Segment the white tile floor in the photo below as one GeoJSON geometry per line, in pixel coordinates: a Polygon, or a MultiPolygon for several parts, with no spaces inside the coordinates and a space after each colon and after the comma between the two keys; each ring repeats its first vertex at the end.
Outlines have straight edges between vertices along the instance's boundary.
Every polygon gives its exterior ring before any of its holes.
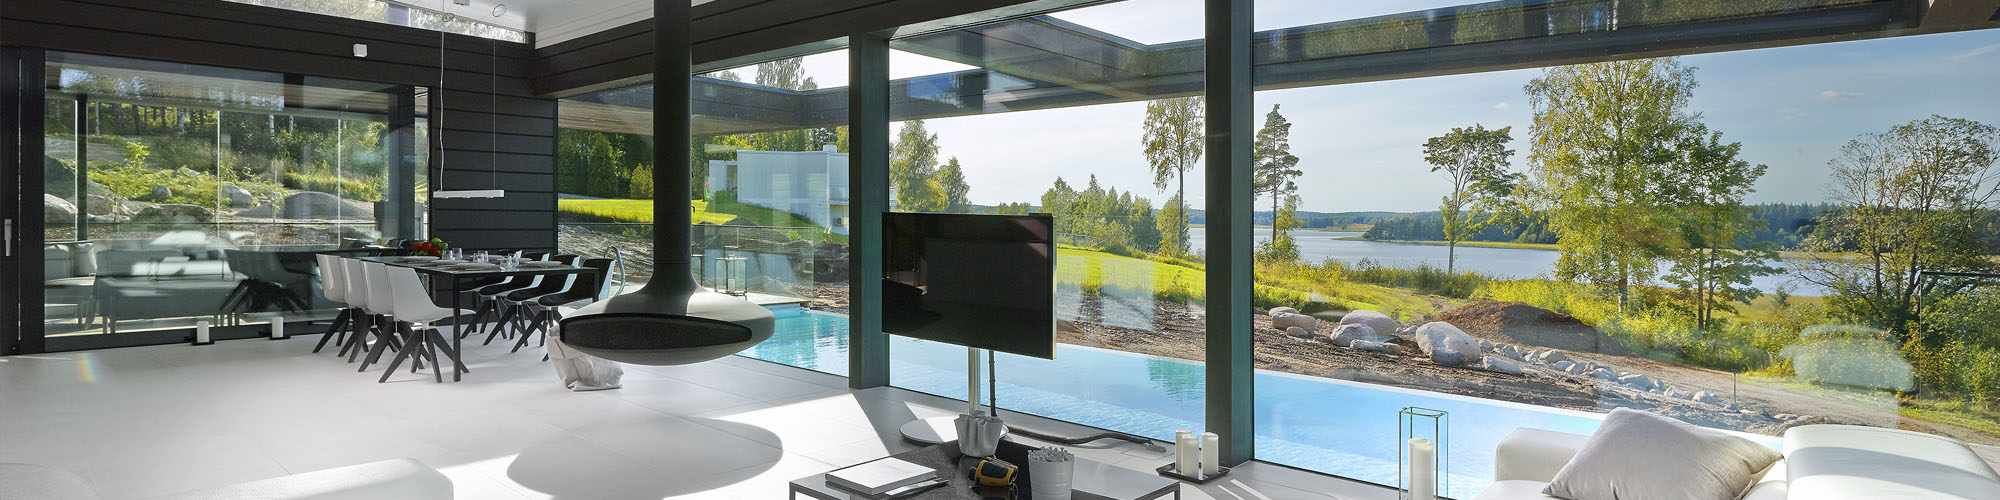
{"type": "MultiPolygon", "coordinates": [[[[138,498],[397,457],[417,458],[451,476],[460,499],[653,499],[657,498],[784,499],[789,480],[910,449],[895,430],[910,418],[954,414],[961,403],[896,389],[847,390],[842,378],[735,356],[694,366],[628,367],[623,389],[579,394],[563,389],[538,351],[509,354],[503,346],[468,346],[471,373],[460,383],[433,384],[431,374],[400,373],[377,385],[381,367],[362,374],[329,352],[310,354],[316,335],[285,341],[241,340],[200,347],[176,345],[0,358],[0,461],[41,463],[65,468],[89,479],[107,499],[138,498]]],[[[1189,499],[1393,498],[1389,490],[1254,462],[1221,482],[1183,493],[1189,499]]],[[[1083,457],[1147,471],[1171,459],[1165,454],[1123,443],[1075,448],[1083,457]]],[[[1076,434],[1083,428],[1008,413],[1009,422],[1045,432],[1076,434]]]]}

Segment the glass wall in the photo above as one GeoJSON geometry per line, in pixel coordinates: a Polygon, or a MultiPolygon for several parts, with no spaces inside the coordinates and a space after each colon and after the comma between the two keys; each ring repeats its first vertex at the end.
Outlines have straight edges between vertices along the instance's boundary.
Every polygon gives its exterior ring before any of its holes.
{"type": "MultiPolygon", "coordinates": [[[[1256,448],[1260,459],[1388,485],[1397,483],[1397,411],[1412,406],[1450,411],[1450,497],[1474,497],[1491,481],[1494,444],[1517,427],[1589,434],[1610,408],[1637,408],[1771,443],[1788,427],[1820,422],[1913,429],[1983,444],[2000,444],[1999,355],[1990,321],[1999,287],[1982,273],[1994,271],[1994,164],[2000,106],[1987,87],[2000,75],[1993,50],[2000,34],[1983,31],[1746,50],[1685,36],[1697,54],[1663,58],[1614,34],[1770,13],[1849,15],[1849,2],[1682,2],[1669,9],[1636,2],[1491,3],[1412,13],[1399,10],[1456,4],[1380,7],[1301,0],[1259,0],[1258,42],[1283,49],[1257,52],[1256,448]],[[1594,51],[1558,56],[1513,41],[1598,31],[1594,51]],[[1964,154],[1945,164],[1919,164],[1911,156],[1946,151],[1964,154]],[[1425,78],[1404,69],[1422,63],[1425,78]]],[[[1759,23],[1738,20],[1734,37],[1755,37],[1759,23]]]]}
{"type": "MultiPolygon", "coordinates": [[[[702,286],[774,309],[779,318],[779,334],[742,355],[837,374],[846,374],[848,152],[844,112],[806,112],[806,103],[846,106],[847,52],[835,51],[776,59],[748,66],[715,71],[695,77],[692,197],[695,277],[702,286]]],[[[583,95],[561,101],[557,149],[559,248],[566,253],[597,255],[616,246],[628,260],[631,291],[652,276],[653,157],[651,132],[652,86],[646,85],[583,95]]]]}
{"type": "MultiPolygon", "coordinates": [[[[441,13],[437,11],[402,3],[383,0],[224,0],[232,2],[276,8],[368,21],[516,42],[527,42],[527,32],[481,21],[489,16],[493,21],[508,20],[519,21],[519,14],[509,15],[503,7],[496,8],[478,20],[468,17],[441,13]]],[[[441,7],[437,2],[427,2],[430,6],[441,7]]]]}
{"type": "Polygon", "coordinates": [[[376,216],[391,174],[389,111],[397,90],[393,86],[303,77],[288,83],[285,75],[65,53],[50,53],[44,166],[47,314],[46,333],[55,349],[64,337],[187,328],[204,319],[217,327],[285,317],[290,322],[326,316],[329,308],[315,288],[312,250],[377,240],[383,226],[376,216]]]}
{"type": "MultiPolygon", "coordinates": [[[[1060,245],[1056,254],[1058,342],[1054,361],[1004,354],[996,355],[997,399],[1002,410],[1023,412],[1160,439],[1170,439],[1176,429],[1203,430],[1204,263],[1199,246],[1203,185],[1202,61],[1198,45],[1148,61],[1144,36],[1199,41],[1203,35],[1201,3],[1175,0],[1131,0],[893,40],[891,208],[901,212],[1052,213],[1060,245]],[[1172,74],[1157,81],[1144,77],[1149,70],[1172,74]]],[[[965,398],[967,370],[964,347],[892,336],[892,385],[955,398],[965,398]]]]}

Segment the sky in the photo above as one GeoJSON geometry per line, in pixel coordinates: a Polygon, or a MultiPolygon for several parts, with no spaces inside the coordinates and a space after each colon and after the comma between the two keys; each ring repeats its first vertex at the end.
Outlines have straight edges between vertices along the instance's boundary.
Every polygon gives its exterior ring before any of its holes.
{"type": "MultiPolygon", "coordinates": [[[[1684,56],[1699,83],[1689,107],[1727,141],[1743,143],[1742,159],[1770,167],[1748,199],[1753,202],[1817,202],[1825,199],[1825,165],[1847,140],[1935,114],[2000,124],[2000,29],[1684,56]]],[[[1275,104],[1292,124],[1292,151],[1300,160],[1303,211],[1433,211],[1449,186],[1422,161],[1422,142],[1460,126],[1513,127],[1514,170],[1526,172],[1532,108],[1520,88],[1542,71],[1535,69],[1257,92],[1257,125],[1275,104]]],[[[965,167],[973,203],[1035,202],[1058,176],[1080,187],[1093,173],[1102,185],[1136,191],[1159,204],[1173,194],[1155,190],[1140,144],[1144,102],[926,120],[926,126],[940,137],[941,159],[958,158],[965,167]]],[[[1200,0],[1130,0],[1059,13],[1057,17],[1151,45],[1200,37],[1200,0]]],[[[1464,3],[1456,0],[1391,1],[1259,0],[1253,25],[1262,30],[1405,12],[1464,3]]],[[[962,70],[970,67],[897,51],[891,58],[892,79],[962,70]]],[[[845,52],[808,56],[805,70],[823,87],[845,86],[845,52]]],[[[1190,204],[1203,202],[1198,170],[1187,183],[1190,204]]]]}

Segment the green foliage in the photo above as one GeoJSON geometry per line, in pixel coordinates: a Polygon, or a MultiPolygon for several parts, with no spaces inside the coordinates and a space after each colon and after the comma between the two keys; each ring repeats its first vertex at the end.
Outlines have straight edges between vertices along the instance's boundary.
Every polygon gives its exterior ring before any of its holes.
{"type": "Polygon", "coordinates": [[[115,162],[92,162],[90,180],[105,187],[120,197],[134,199],[145,199],[153,203],[193,205],[214,208],[218,197],[216,178],[212,175],[198,172],[194,175],[183,175],[171,170],[164,170],[133,166],[115,162]],[[166,186],[171,194],[165,199],[151,199],[152,186],[166,186]]]}
{"type": "Polygon", "coordinates": [[[628,192],[631,198],[649,200],[653,198],[654,191],[653,174],[651,166],[647,164],[641,164],[633,169],[628,192]]]}
{"type": "Polygon", "coordinates": [[[1141,143],[1149,168],[1154,175],[1154,188],[1164,191],[1171,185],[1175,186],[1174,195],[1170,200],[1172,217],[1161,217],[1160,233],[1169,241],[1161,243],[1161,251],[1170,255],[1182,255],[1189,248],[1185,199],[1185,175],[1201,161],[1205,138],[1204,100],[1200,97],[1182,97],[1147,101],[1141,143]]]}
{"type": "Polygon", "coordinates": [[[1256,134],[1252,150],[1253,168],[1253,195],[1270,195],[1272,202],[1272,213],[1276,216],[1280,210],[1281,200],[1298,191],[1294,180],[1303,174],[1296,167],[1300,159],[1291,153],[1289,139],[1292,124],[1279,112],[1280,106],[1275,104],[1266,116],[1265,123],[1256,134]]]}
{"type": "MultiPolygon", "coordinates": [[[[1056,179],[1053,187],[1046,191],[1040,201],[1042,211],[1055,215],[1057,233],[1077,244],[1104,249],[1122,255],[1139,257],[1158,248],[1159,238],[1150,201],[1144,198],[1135,197],[1129,192],[1120,193],[1115,187],[1107,189],[1100,186],[1093,175],[1087,187],[1079,192],[1061,178],[1056,179]]],[[[1028,207],[1023,204],[1006,209],[1027,213],[1028,207]]]]}
{"type": "MultiPolygon", "coordinates": [[[[1980,122],[1935,115],[1856,138],[1843,147],[1839,156],[1830,161],[1830,194],[1837,207],[1822,219],[1804,245],[1819,258],[1809,261],[1802,278],[1833,290],[1829,303],[1843,316],[1911,338],[1911,322],[1924,315],[1916,278],[1920,272],[1987,272],[1997,267],[1975,230],[1991,221],[1997,184],[1990,168],[2000,157],[1994,143],[2000,140],[2000,129],[1980,122]]],[[[1923,283],[1933,294],[1946,295],[1974,284],[1965,280],[1946,278],[1923,283]]],[[[1923,337],[1926,348],[1941,349],[1946,343],[1937,337],[1923,337]]]]}
{"type": "Polygon", "coordinates": [[[1291,231],[1298,227],[1300,223],[1296,215],[1299,198],[1297,194],[1287,194],[1284,206],[1274,213],[1273,235],[1272,239],[1261,244],[1256,255],[1258,259],[1268,261],[1290,262],[1300,259],[1299,250],[1291,231]]]}
{"type": "Polygon", "coordinates": [[[1413,268],[1385,267],[1370,259],[1361,259],[1350,266],[1344,266],[1336,262],[1329,262],[1324,265],[1340,269],[1348,279],[1358,282],[1415,290],[1430,294],[1456,298],[1470,298],[1491,279],[1471,272],[1454,273],[1425,263],[1413,268]]]}
{"type": "Polygon", "coordinates": [[[946,205],[944,211],[952,213],[964,213],[970,211],[969,186],[965,179],[964,171],[957,158],[953,157],[938,170],[937,179],[943,191],[946,205]]]}
{"type": "Polygon", "coordinates": [[[1155,218],[1155,232],[1160,235],[1156,253],[1169,256],[1185,256],[1188,250],[1189,235],[1185,204],[1178,193],[1166,202],[1155,218]]]}
{"type": "Polygon", "coordinates": [[[282,176],[282,183],[286,188],[332,194],[345,199],[367,202],[382,201],[382,179],[365,179],[343,178],[320,174],[303,174],[295,172],[287,172],[282,176]]]}
{"type": "Polygon", "coordinates": [[[894,210],[914,212],[937,212],[947,210],[949,202],[945,187],[940,181],[938,173],[939,144],[937,136],[927,131],[922,120],[905,121],[891,146],[890,159],[890,180],[894,195],[893,204],[894,210]]]}
{"type": "Polygon", "coordinates": [[[1478,123],[1469,128],[1459,126],[1443,136],[1431,138],[1424,143],[1425,161],[1432,165],[1431,172],[1443,172],[1452,185],[1451,191],[1442,198],[1440,209],[1441,230],[1448,245],[1447,274],[1455,270],[1455,250],[1459,242],[1464,241],[1506,218],[1512,210],[1508,202],[1514,195],[1522,176],[1507,169],[1509,159],[1515,152],[1505,146],[1512,140],[1510,127],[1488,130],[1478,123]]]}

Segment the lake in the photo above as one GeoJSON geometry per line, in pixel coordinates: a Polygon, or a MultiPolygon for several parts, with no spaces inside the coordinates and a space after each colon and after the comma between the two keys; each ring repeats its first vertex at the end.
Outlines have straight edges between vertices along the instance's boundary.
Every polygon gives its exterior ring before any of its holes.
{"type": "MultiPolygon", "coordinates": [[[[1370,259],[1385,267],[1413,268],[1425,263],[1440,268],[1445,267],[1448,251],[1447,246],[1367,241],[1341,238],[1358,238],[1363,233],[1308,230],[1293,231],[1303,261],[1317,263],[1329,258],[1349,265],[1363,259],[1370,259]]],[[[1553,268],[1560,253],[1552,250],[1461,247],[1457,251],[1457,268],[1499,278],[1526,278],[1545,277],[1553,268]]],[[[1794,295],[1808,296],[1825,295],[1824,288],[1794,278],[1788,274],[1753,278],[1752,286],[1767,294],[1780,284],[1790,284],[1794,295]]],[[[1200,252],[1204,247],[1205,228],[1190,228],[1191,248],[1200,252]]],[[[1271,228],[1255,228],[1254,233],[1259,244],[1271,240],[1271,228]]],[[[1668,266],[1663,263],[1661,269],[1663,274],[1668,266]]]]}

